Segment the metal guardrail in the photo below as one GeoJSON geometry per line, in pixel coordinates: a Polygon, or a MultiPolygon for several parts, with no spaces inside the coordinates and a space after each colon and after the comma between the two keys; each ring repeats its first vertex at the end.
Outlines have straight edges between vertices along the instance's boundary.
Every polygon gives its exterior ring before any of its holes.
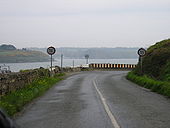
{"type": "Polygon", "coordinates": [[[89,68],[100,69],[132,69],[136,67],[136,64],[103,64],[95,63],[91,63],[90,65],[89,63],[89,68]]]}

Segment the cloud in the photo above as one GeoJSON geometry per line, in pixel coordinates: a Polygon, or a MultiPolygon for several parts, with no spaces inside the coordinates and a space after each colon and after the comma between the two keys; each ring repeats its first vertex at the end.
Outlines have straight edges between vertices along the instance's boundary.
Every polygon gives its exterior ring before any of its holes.
{"type": "Polygon", "coordinates": [[[147,1],[139,0],[74,0],[27,0],[29,1],[21,0],[0,0],[0,42],[13,42],[18,47],[31,47],[29,46],[45,47],[51,45],[50,43],[53,42],[57,47],[68,46],[106,46],[110,47],[123,46],[139,46],[149,44],[158,41],[162,39],[169,38],[170,32],[169,27],[170,29],[170,16],[170,7],[169,9],[170,1],[168,0],[151,0],[147,1]]]}
{"type": "Polygon", "coordinates": [[[121,0],[31,0],[27,1],[19,0],[1,0],[0,3],[0,14],[4,16],[6,15],[9,16],[37,16],[50,16],[73,15],[78,14],[80,15],[94,13],[92,14],[99,13],[110,13],[131,12],[140,11],[138,12],[145,11],[170,11],[169,4],[170,6],[170,1],[168,0],[151,0],[147,1],[139,0],[125,0],[127,1],[121,0]]]}

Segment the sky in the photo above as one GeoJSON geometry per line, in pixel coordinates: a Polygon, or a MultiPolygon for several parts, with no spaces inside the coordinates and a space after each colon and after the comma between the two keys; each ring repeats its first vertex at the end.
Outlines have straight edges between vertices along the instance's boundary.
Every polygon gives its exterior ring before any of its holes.
{"type": "Polygon", "coordinates": [[[50,46],[59,47],[148,47],[153,44],[159,41],[170,38],[170,0],[109,0],[26,0],[0,0],[0,44],[14,44],[17,48],[30,47],[46,47],[50,46]]]}

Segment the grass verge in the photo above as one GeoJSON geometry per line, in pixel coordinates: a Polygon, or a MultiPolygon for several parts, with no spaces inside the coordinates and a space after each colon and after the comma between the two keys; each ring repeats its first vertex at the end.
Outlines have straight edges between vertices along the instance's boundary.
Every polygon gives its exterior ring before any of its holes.
{"type": "Polygon", "coordinates": [[[133,71],[131,73],[130,71],[126,77],[127,79],[141,86],[149,89],[154,92],[156,92],[165,96],[166,96],[170,97],[170,83],[166,81],[161,81],[155,80],[145,75],[144,76],[140,76],[136,75],[133,71]]]}
{"type": "Polygon", "coordinates": [[[25,105],[31,101],[35,98],[39,96],[40,96],[51,87],[56,83],[63,79],[62,76],[66,75],[63,72],[62,74],[58,74],[52,77],[46,77],[36,80],[30,84],[29,83],[26,87],[16,91],[12,92],[11,93],[1,97],[0,102],[0,108],[2,108],[9,116],[13,116],[16,113],[20,111],[21,111],[24,106],[25,105]]]}

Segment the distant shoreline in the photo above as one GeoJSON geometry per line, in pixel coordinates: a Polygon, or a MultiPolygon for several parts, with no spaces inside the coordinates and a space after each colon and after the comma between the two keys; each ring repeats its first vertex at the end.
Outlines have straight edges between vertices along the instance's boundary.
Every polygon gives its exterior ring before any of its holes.
{"type": "MultiPolygon", "coordinates": [[[[106,59],[106,58],[105,59],[102,59],[102,58],[89,59],[89,60],[134,60],[134,59],[138,59],[138,58],[113,58],[113,59],[108,58],[106,59]]],[[[50,59],[47,61],[0,62],[0,64],[6,64],[6,63],[9,63],[10,64],[10,63],[39,63],[39,62],[50,62],[50,59]]],[[[64,58],[64,60],[83,60],[84,58],[64,58]]],[[[60,60],[60,58],[55,58],[55,60],[53,60],[53,62],[58,62],[60,60]],[[57,59],[57,60],[56,60],[57,59]]]]}
{"type": "MultiPolygon", "coordinates": [[[[15,63],[1,63],[0,61],[0,65],[7,64],[5,65],[10,66],[11,71],[13,72],[17,72],[21,70],[32,69],[43,67],[44,68],[49,68],[51,63],[49,62],[51,61],[47,61],[43,62],[31,62],[15,63]]],[[[137,58],[135,59],[89,59],[89,64],[92,63],[102,63],[119,64],[136,64],[138,63],[138,59],[137,58]]],[[[86,64],[86,60],[84,59],[64,59],[63,62],[63,67],[71,67],[73,66],[73,62],[74,62],[74,66],[76,67],[81,65],[85,65],[86,64]]],[[[53,61],[53,66],[61,66],[61,60],[59,59],[55,59],[55,61],[53,61]]]]}

